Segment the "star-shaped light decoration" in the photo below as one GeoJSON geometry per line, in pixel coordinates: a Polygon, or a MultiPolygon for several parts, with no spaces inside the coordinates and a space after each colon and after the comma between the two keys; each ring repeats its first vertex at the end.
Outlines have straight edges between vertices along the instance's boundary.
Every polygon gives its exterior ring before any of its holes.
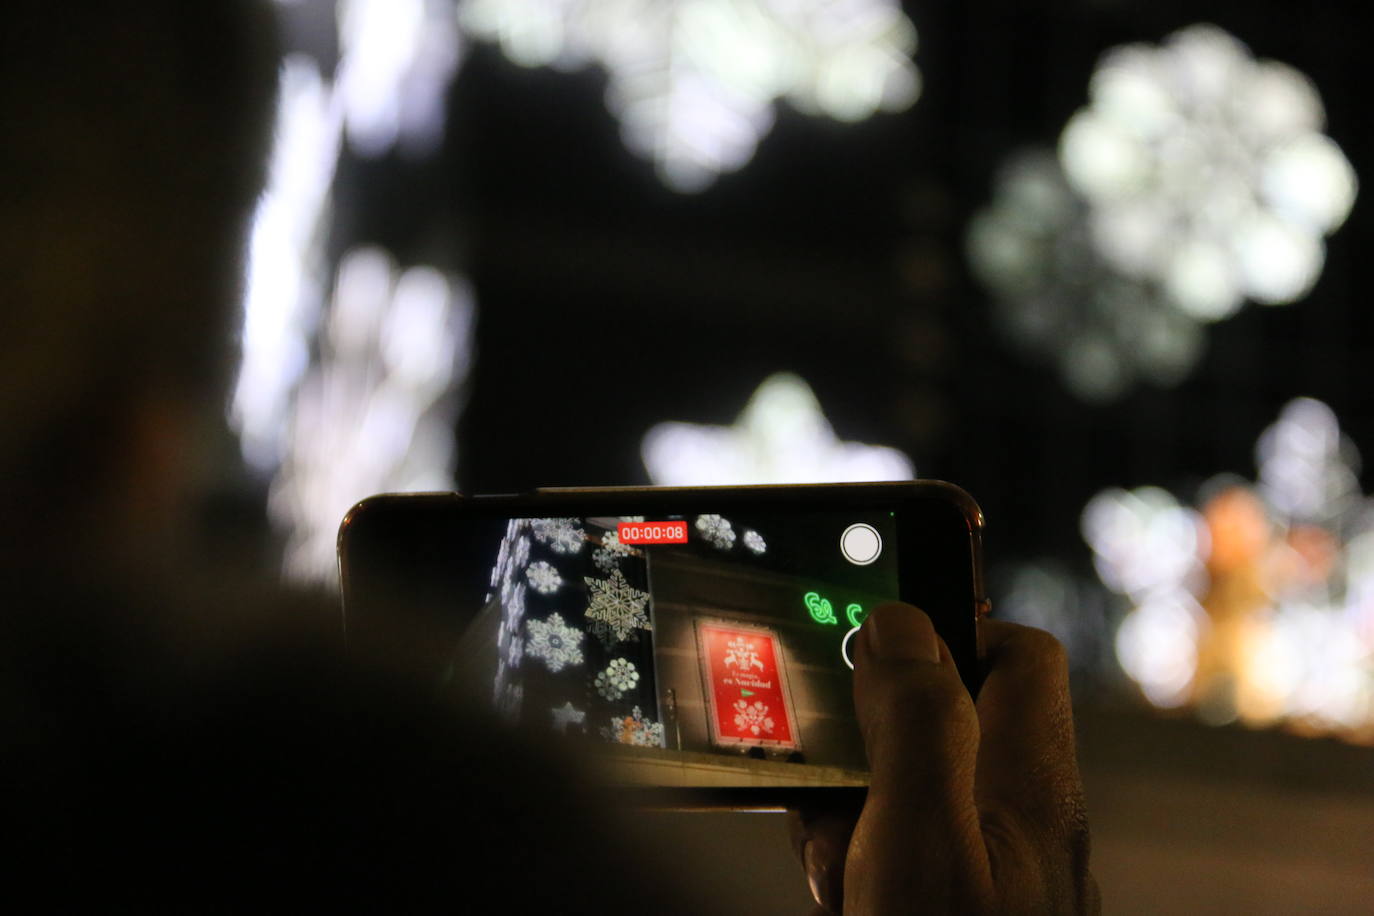
{"type": "Polygon", "coordinates": [[[570,726],[584,726],[586,715],[586,711],[575,708],[570,701],[566,701],[561,707],[555,707],[550,710],[553,721],[553,729],[562,734],[566,734],[570,726]]]}
{"type": "Polygon", "coordinates": [[[781,373],[764,380],[732,427],[668,422],[650,428],[642,443],[642,457],[653,483],[671,486],[767,484],[902,480],[915,476],[911,459],[895,448],[839,441],[809,386],[796,375],[781,373]]]}
{"type": "Polygon", "coordinates": [[[912,105],[920,93],[920,77],[910,58],[916,47],[916,30],[894,0],[533,0],[461,0],[458,13],[463,30],[479,40],[498,42],[507,57],[519,65],[574,69],[595,63],[608,72],[607,105],[621,121],[624,140],[633,151],[653,160],[664,183],[679,191],[701,191],[723,173],[742,168],[774,121],[773,103],[783,99],[802,112],[854,123],[880,111],[900,111],[912,105]]]}

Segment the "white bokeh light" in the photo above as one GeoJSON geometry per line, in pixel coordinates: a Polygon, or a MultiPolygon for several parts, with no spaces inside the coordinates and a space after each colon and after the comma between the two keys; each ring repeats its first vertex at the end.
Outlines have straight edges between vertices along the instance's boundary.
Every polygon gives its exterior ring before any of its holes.
{"type": "Polygon", "coordinates": [[[253,219],[245,290],[240,369],[229,414],[247,462],[258,474],[271,475],[269,511],[287,536],[286,574],[299,580],[337,586],[334,539],[341,516],[355,500],[382,490],[450,489],[453,479],[455,400],[470,361],[471,296],[463,281],[422,265],[400,271],[380,249],[355,249],[341,260],[331,300],[325,251],[331,226],[331,191],[345,143],[358,155],[377,156],[397,147],[418,154],[431,150],[443,133],[443,96],[460,56],[461,44],[451,5],[438,0],[341,0],[336,9],[341,55],[332,81],[308,55],[290,54],[282,69],[268,185],[253,219]]]}
{"type": "Polygon", "coordinates": [[[1201,320],[1216,320],[1234,314],[1247,299],[1264,304],[1283,304],[1304,296],[1318,279],[1324,259],[1322,238],[1342,224],[1356,196],[1355,172],[1333,141],[1321,134],[1325,116],[1316,88],[1299,72],[1279,62],[1255,59],[1243,44],[1216,26],[1196,25],[1173,34],[1159,47],[1137,44],[1113,49],[1104,55],[1090,83],[1090,103],[1068,122],[1060,140],[1060,158],[1071,183],[1091,204],[1090,226],[1097,249],[1125,275],[1158,284],[1181,310],[1201,320]]]}
{"type": "Polygon", "coordinates": [[[1253,58],[1243,44],[1214,26],[1198,25],[1179,31],[1157,47],[1137,43],[1105,53],[1090,83],[1090,104],[1072,117],[1061,134],[1057,157],[1047,151],[1015,154],[998,173],[992,202],[970,222],[967,244],[972,271],[995,296],[998,320],[1018,345],[1057,362],[1066,386],[1085,400],[1106,401],[1124,394],[1137,379],[1170,386],[1185,378],[1204,352],[1204,325],[1233,315],[1247,300],[1270,305],[1294,302],[1311,291],[1325,262],[1324,237],[1342,225],[1357,195],[1356,174],[1336,143],[1322,133],[1324,114],[1316,89],[1306,77],[1287,65],[1253,58]]]}
{"type": "Polygon", "coordinates": [[[275,134],[267,186],[259,202],[251,227],[240,342],[241,359],[230,411],[231,423],[239,434],[244,457],[257,471],[270,472],[279,462],[294,389],[309,365],[311,340],[322,309],[324,262],[323,248],[330,194],[339,148],[340,116],[333,94],[311,59],[294,55],[285,60],[279,79],[275,134]]]}
{"type": "Polygon", "coordinates": [[[356,249],[341,259],[331,308],[321,336],[320,362],[306,377],[298,392],[285,460],[273,483],[270,506],[273,517],[290,532],[286,561],[288,574],[307,581],[331,581],[335,568],[335,543],[339,522],[350,506],[367,495],[387,491],[447,490],[453,485],[454,429],[457,411],[456,384],[467,375],[473,307],[467,285],[425,266],[399,271],[386,253],[378,249],[356,249]]]}
{"type": "Polygon", "coordinates": [[[773,124],[773,104],[782,99],[803,112],[852,123],[882,111],[899,111],[913,104],[920,92],[920,77],[910,58],[916,48],[916,31],[894,0],[488,0],[460,0],[459,21],[466,32],[478,39],[498,42],[507,58],[522,66],[570,68],[598,64],[608,72],[607,105],[620,121],[627,146],[653,161],[664,183],[684,193],[704,189],[720,174],[742,168],[773,124]]]}
{"type": "Polygon", "coordinates": [[[1218,723],[1238,719],[1253,725],[1283,723],[1305,734],[1333,734],[1362,743],[1374,743],[1374,502],[1360,493],[1357,473],[1359,457],[1328,405],[1307,397],[1291,401],[1259,439],[1256,452],[1260,480],[1252,484],[1229,474],[1205,485],[1202,511],[1186,508],[1160,489],[1108,490],[1093,498],[1083,513],[1083,535],[1093,550],[1099,578],[1108,589],[1126,597],[1130,606],[1114,638],[1118,662],[1150,702],[1159,706],[1197,705],[1202,716],[1218,723]]]}
{"type": "Polygon", "coordinates": [[[341,99],[346,135],[351,148],[365,157],[380,156],[399,144],[405,151],[418,155],[434,151],[442,137],[444,121],[444,95],[461,58],[462,41],[448,0],[340,0],[337,11],[341,56],[335,82],[341,99]]]}
{"type": "Polygon", "coordinates": [[[658,424],[644,435],[642,457],[653,483],[666,486],[733,485],[902,480],[915,476],[911,459],[895,448],[839,441],[809,386],[796,375],[781,373],[764,380],[732,427],[669,422],[658,424]]]}

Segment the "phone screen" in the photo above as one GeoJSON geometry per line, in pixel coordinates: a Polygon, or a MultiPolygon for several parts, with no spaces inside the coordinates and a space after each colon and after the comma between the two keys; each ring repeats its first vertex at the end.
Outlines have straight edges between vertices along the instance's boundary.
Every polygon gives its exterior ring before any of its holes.
{"type": "Polygon", "coordinates": [[[836,492],[823,488],[710,501],[714,493],[569,499],[532,506],[520,498],[390,498],[362,515],[345,554],[345,606],[364,606],[368,590],[419,608],[434,642],[449,647],[432,659],[439,678],[463,697],[524,732],[590,759],[599,780],[611,786],[681,789],[798,789],[866,786],[868,765],[853,705],[853,642],[868,612],[885,601],[906,600],[928,611],[968,681],[976,667],[977,521],[936,488],[908,485],[900,491],[836,492]],[[390,574],[365,587],[368,568],[383,566],[390,574]]]}
{"type": "Polygon", "coordinates": [[[742,514],[708,512],[644,516],[511,518],[491,550],[489,587],[473,631],[464,644],[465,666],[484,642],[490,651],[491,703],[508,722],[594,747],[612,783],[655,786],[864,785],[865,756],[853,712],[851,640],[871,607],[899,597],[895,512],[851,512],[742,514]]]}

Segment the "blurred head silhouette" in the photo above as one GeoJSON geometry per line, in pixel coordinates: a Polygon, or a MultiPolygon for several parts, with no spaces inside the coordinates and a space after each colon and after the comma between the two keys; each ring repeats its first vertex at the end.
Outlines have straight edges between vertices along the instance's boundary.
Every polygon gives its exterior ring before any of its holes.
{"type": "Polygon", "coordinates": [[[222,413],[224,373],[248,216],[262,182],[276,72],[272,17],[264,6],[249,2],[152,0],[133,4],[58,4],[21,0],[8,6],[0,39],[0,105],[6,113],[0,156],[6,181],[0,228],[7,264],[0,278],[0,504],[14,555],[124,560],[130,552],[153,557],[175,541],[186,488],[196,466],[197,425],[222,413]]]}

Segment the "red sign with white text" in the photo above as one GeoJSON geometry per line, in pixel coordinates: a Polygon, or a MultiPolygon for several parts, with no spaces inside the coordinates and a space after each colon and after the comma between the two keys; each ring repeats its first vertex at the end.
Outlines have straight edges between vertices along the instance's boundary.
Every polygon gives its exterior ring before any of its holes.
{"type": "Polygon", "coordinates": [[[703,673],[706,678],[712,737],[716,744],[750,744],[796,749],[800,747],[796,734],[785,670],[781,663],[780,646],[776,632],[763,628],[728,625],[698,620],[697,626],[698,644],[703,673]]]}

